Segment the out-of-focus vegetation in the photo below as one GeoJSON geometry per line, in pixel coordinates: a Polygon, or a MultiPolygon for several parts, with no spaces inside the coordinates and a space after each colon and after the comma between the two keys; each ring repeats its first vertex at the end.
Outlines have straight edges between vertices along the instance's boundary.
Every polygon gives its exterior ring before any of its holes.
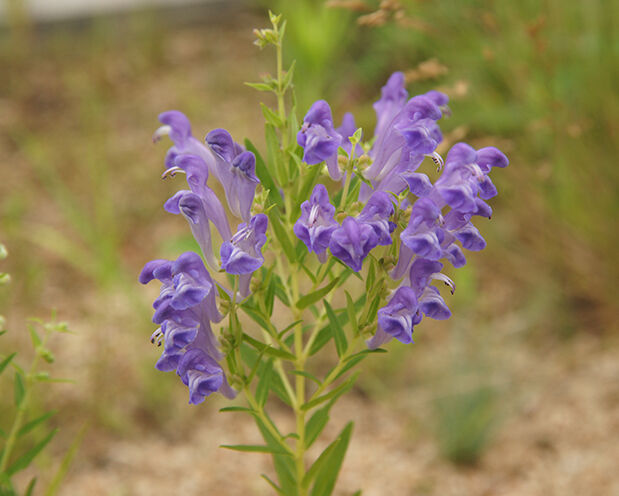
{"type": "MultiPolygon", "coordinates": [[[[370,131],[374,124],[372,105],[389,73],[404,70],[412,95],[437,87],[450,95],[453,117],[443,123],[447,142],[466,140],[476,146],[495,145],[507,152],[512,165],[494,177],[500,195],[492,202],[497,216],[479,226],[489,245],[483,253],[470,256],[469,265],[453,274],[458,286],[453,309],[453,324],[420,327],[413,347],[393,345],[389,360],[374,359],[361,389],[373,398],[392,401],[401,391],[431,392],[427,403],[442,452],[458,461],[475,462],[513,399],[514,385],[506,379],[501,358],[514,339],[558,343],[581,334],[593,334],[606,341],[616,329],[614,288],[619,272],[615,253],[619,238],[613,221],[619,206],[619,173],[614,163],[619,122],[616,25],[617,7],[603,0],[561,2],[453,1],[384,2],[382,12],[377,2],[280,1],[268,5],[288,17],[288,57],[297,59],[300,117],[315,98],[328,98],[338,121],[345,110],[354,110],[358,125],[370,131]],[[423,355],[440,352],[433,361],[423,355]]],[[[184,226],[160,208],[175,186],[157,180],[164,149],[149,147],[157,113],[174,107],[187,113],[198,137],[218,126],[260,144],[262,127],[256,93],[240,84],[269,69],[252,43],[251,28],[263,23],[262,11],[228,9],[187,24],[173,24],[171,16],[150,12],[41,29],[27,23],[0,33],[0,159],[4,176],[0,184],[0,233],[12,253],[8,270],[17,278],[11,295],[2,294],[0,302],[10,322],[57,307],[61,318],[75,322],[80,335],[65,351],[68,366],[80,371],[75,393],[67,392],[63,401],[74,417],[94,418],[94,431],[130,435],[145,426],[185,431],[200,412],[187,409],[182,391],[172,378],[152,370],[156,353],[148,347],[149,298],[137,291],[136,275],[145,261],[189,246],[184,226]]],[[[13,337],[15,346],[26,346],[27,337],[13,337]]],[[[0,406],[11,400],[0,394],[0,406]]]]}

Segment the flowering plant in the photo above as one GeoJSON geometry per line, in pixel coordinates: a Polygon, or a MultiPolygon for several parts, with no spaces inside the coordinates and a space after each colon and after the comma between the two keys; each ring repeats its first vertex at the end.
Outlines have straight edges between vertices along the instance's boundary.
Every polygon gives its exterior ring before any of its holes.
{"type": "Polygon", "coordinates": [[[276,47],[277,73],[249,86],[276,95],[277,109],[262,105],[266,126],[266,159],[247,139],[242,146],[223,128],[208,132],[204,143],[193,136],[189,120],[179,111],[163,112],[154,141],[168,134],[173,143],[166,156],[164,178],[184,173],[188,186],[164,202],[166,211],[185,217],[203,255],[187,251],[174,260],[148,261],[138,278],[143,285],[157,278],[162,288],[154,303],[154,322],[159,325],[151,340],[164,348],[156,369],[176,372],[189,390],[189,403],[197,404],[216,391],[229,398],[243,394],[248,406],[229,406],[222,411],[248,412],[254,418],[266,444],[225,446],[233,450],[271,453],[278,481],[263,476],[280,495],[331,495],[352,431],[351,422],[310,466],[306,452],[326,426],[332,406],[355,382],[354,368],[371,353],[384,352],[381,346],[393,338],[411,344],[414,327],[425,317],[444,320],[452,315],[435,282],[443,282],[453,294],[455,283],[442,272],[444,259],[457,268],[467,263],[462,248],[478,252],[486,243],[471,221],[475,215],[490,218],[492,210],[486,201],[498,193],[488,175],[493,167],[506,167],[508,159],[492,146],[477,150],[462,142],[452,147],[445,160],[435,151],[442,139],[438,123],[448,110],[448,96],[435,91],[409,98],[401,72],[391,75],[374,107],[378,118],[373,138],[367,141],[349,113],[336,128],[328,102],[316,101],[297,125],[292,84],[294,65],[283,71],[282,44],[286,23],[271,13],[272,28],[256,30],[256,45],[276,47]],[[267,405],[276,396],[294,412],[296,431],[284,433],[269,415],[267,405]],[[338,362],[323,376],[315,375],[309,360],[319,352],[326,352],[333,342],[338,362]],[[420,170],[428,157],[442,173],[434,183],[420,170]],[[226,200],[221,200],[208,184],[220,183],[226,200]],[[344,289],[350,278],[357,280],[358,293],[344,289]],[[286,110],[287,99],[293,102],[291,111],[286,110]],[[240,222],[233,230],[230,217],[240,222]]]}

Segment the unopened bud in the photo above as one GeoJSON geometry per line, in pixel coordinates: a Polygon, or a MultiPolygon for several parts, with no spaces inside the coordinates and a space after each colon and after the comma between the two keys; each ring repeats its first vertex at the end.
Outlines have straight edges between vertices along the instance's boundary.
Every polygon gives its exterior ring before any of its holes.
{"type": "Polygon", "coordinates": [[[51,351],[43,347],[40,346],[36,348],[36,353],[48,363],[53,363],[55,360],[55,358],[51,351]]]}

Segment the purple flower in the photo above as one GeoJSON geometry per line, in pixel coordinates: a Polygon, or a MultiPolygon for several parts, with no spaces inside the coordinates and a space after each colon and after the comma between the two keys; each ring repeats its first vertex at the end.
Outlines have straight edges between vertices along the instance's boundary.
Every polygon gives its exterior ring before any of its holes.
{"type": "Polygon", "coordinates": [[[151,341],[164,346],[164,350],[156,365],[157,369],[163,371],[176,370],[190,390],[190,403],[199,403],[210,393],[218,391],[229,397],[233,397],[235,393],[228,385],[222,370],[217,362],[222,356],[210,325],[210,321],[219,322],[222,317],[216,306],[215,285],[200,256],[192,252],[185,252],[176,261],[156,260],[147,263],[141,273],[139,279],[141,283],[146,284],[154,279],[160,280],[162,284],[159,296],[152,305],[156,309],[152,320],[161,326],[152,334],[151,341]]]}
{"type": "Polygon", "coordinates": [[[210,132],[206,137],[206,141],[215,157],[216,169],[216,175],[223,187],[230,210],[236,216],[248,222],[250,217],[250,212],[254,197],[256,186],[260,182],[255,173],[255,156],[252,152],[244,151],[240,145],[234,142],[230,134],[225,129],[217,129],[210,132]]]}
{"type": "Polygon", "coordinates": [[[395,229],[396,225],[388,219],[395,213],[392,196],[382,191],[376,191],[370,198],[357,218],[358,221],[371,226],[374,230],[377,237],[377,245],[388,245],[392,244],[391,234],[395,229]]]}
{"type": "Polygon", "coordinates": [[[415,292],[412,288],[405,286],[401,286],[395,291],[388,304],[378,311],[378,326],[376,334],[367,342],[369,349],[375,349],[393,337],[406,344],[412,342],[413,327],[421,321],[421,316],[418,310],[418,304],[415,292]]]}
{"type": "Polygon", "coordinates": [[[381,88],[381,99],[373,104],[377,118],[377,122],[374,134],[377,140],[385,133],[387,128],[394,118],[404,106],[408,98],[408,93],[405,88],[405,79],[403,73],[399,72],[395,72],[389,78],[386,84],[381,88]]]}
{"type": "MultiPolygon", "coordinates": [[[[410,99],[391,120],[386,128],[377,137],[370,154],[373,159],[373,163],[364,173],[365,178],[371,181],[374,189],[399,194],[407,187],[406,177],[420,166],[425,156],[436,156],[435,148],[443,138],[436,122],[441,116],[441,112],[431,99],[424,96],[417,96],[410,99]]],[[[370,189],[366,187],[361,190],[360,201],[366,200],[370,193],[370,189]]]]}
{"type": "Polygon", "coordinates": [[[165,174],[174,174],[175,162],[177,156],[181,154],[190,154],[199,156],[207,165],[211,171],[214,166],[214,157],[208,148],[193,136],[191,130],[191,125],[187,117],[180,111],[173,110],[159,114],[158,119],[163,125],[155,131],[153,138],[153,142],[159,141],[163,136],[168,135],[174,144],[168,151],[165,160],[165,164],[168,169],[165,174]]]}
{"type": "Polygon", "coordinates": [[[205,397],[220,389],[224,382],[224,375],[223,370],[215,360],[199,349],[191,349],[184,354],[179,363],[176,373],[180,376],[183,383],[188,386],[190,397],[189,404],[198,404],[204,401],[205,397]]]}
{"type": "Polygon", "coordinates": [[[342,137],[334,128],[331,110],[327,102],[323,100],[319,100],[313,104],[305,116],[301,130],[297,133],[297,142],[304,150],[303,161],[310,165],[318,164],[325,161],[332,179],[337,180],[341,179],[341,173],[338,167],[337,158],[337,152],[338,148],[342,143],[342,137]]]}
{"type": "Polygon", "coordinates": [[[243,223],[239,225],[237,233],[232,237],[230,241],[223,244],[220,251],[222,267],[228,274],[240,275],[240,293],[243,298],[249,294],[249,283],[251,278],[251,274],[259,268],[263,264],[264,260],[261,251],[262,246],[267,242],[266,231],[268,223],[268,217],[264,214],[257,214],[251,218],[248,224],[243,223]]]}
{"type": "Polygon", "coordinates": [[[310,252],[314,251],[322,262],[325,262],[326,253],[333,231],[339,226],[334,219],[335,207],[329,202],[329,198],[327,190],[323,184],[317,184],[313,190],[309,201],[306,201],[301,204],[301,217],[298,219],[293,228],[295,235],[304,242],[310,252]]]}
{"type": "Polygon", "coordinates": [[[440,295],[438,289],[429,284],[434,280],[438,280],[442,281],[449,286],[452,292],[455,291],[455,285],[449,278],[440,272],[443,267],[442,263],[421,258],[417,258],[411,266],[409,277],[411,288],[415,291],[421,312],[432,319],[443,320],[450,317],[451,313],[440,295]]]}
{"type": "Polygon", "coordinates": [[[373,226],[351,217],[347,217],[339,228],[333,231],[330,242],[329,247],[333,255],[357,272],[361,270],[363,261],[372,249],[378,245],[379,238],[373,226]]]}
{"type": "Polygon", "coordinates": [[[212,268],[216,268],[217,264],[214,258],[210,228],[210,221],[214,224],[223,239],[229,239],[231,235],[230,229],[223,206],[215,194],[206,184],[208,177],[208,170],[203,160],[195,155],[180,155],[175,159],[176,168],[185,172],[187,176],[187,182],[192,190],[181,190],[165,202],[164,206],[165,210],[174,214],[182,214],[188,221],[194,236],[200,246],[207,261],[212,268]]]}

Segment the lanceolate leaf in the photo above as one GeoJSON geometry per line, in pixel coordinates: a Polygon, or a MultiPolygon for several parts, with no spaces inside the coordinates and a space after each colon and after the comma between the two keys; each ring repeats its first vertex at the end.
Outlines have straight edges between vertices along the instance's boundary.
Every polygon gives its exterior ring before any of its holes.
{"type": "Polygon", "coordinates": [[[40,424],[54,415],[55,415],[56,411],[50,411],[38,417],[23,425],[18,432],[18,438],[26,434],[32,430],[40,424]]]}
{"type": "Polygon", "coordinates": [[[347,349],[347,342],[345,334],[337,319],[333,310],[327,301],[324,301],[326,311],[330,324],[330,328],[333,334],[337,352],[338,356],[341,357],[344,355],[347,349]]]}
{"type": "Polygon", "coordinates": [[[20,457],[7,469],[7,473],[11,476],[21,470],[27,467],[31,462],[44,448],[51,440],[54,436],[57,433],[58,429],[54,429],[42,440],[27,452],[20,457]]]}
{"type": "Polygon", "coordinates": [[[264,364],[264,365],[261,371],[259,381],[256,390],[256,400],[261,408],[265,405],[267,399],[270,386],[272,373],[273,363],[273,357],[264,364]]]}
{"type": "Polygon", "coordinates": [[[323,298],[326,295],[336,286],[340,279],[338,276],[325,286],[319,289],[300,298],[296,305],[298,309],[303,309],[323,298]]]}
{"type": "Polygon", "coordinates": [[[314,479],[314,484],[311,492],[311,496],[329,496],[331,495],[348,447],[353,427],[353,423],[349,422],[342,431],[336,440],[327,447],[307,473],[303,481],[303,485],[307,488],[314,479]]]}
{"type": "Polygon", "coordinates": [[[8,365],[16,355],[17,353],[18,352],[13,352],[13,353],[9,355],[0,362],[0,375],[8,365]]]}
{"type": "Polygon", "coordinates": [[[230,450],[246,452],[265,453],[269,453],[276,454],[285,455],[289,456],[287,452],[282,448],[277,448],[269,446],[255,445],[220,445],[221,448],[230,449],[230,450]]]}
{"type": "Polygon", "coordinates": [[[264,354],[272,356],[289,360],[295,360],[295,356],[290,353],[280,349],[264,344],[245,333],[243,333],[243,340],[250,344],[253,347],[260,352],[264,352],[264,354]]]}
{"type": "Polygon", "coordinates": [[[284,252],[286,256],[290,262],[294,262],[296,258],[295,250],[286,230],[281,223],[279,212],[275,211],[271,211],[269,214],[269,220],[272,227],[274,233],[281,245],[284,252]]]}
{"type": "Polygon", "coordinates": [[[308,410],[326,401],[337,398],[349,390],[354,384],[357,378],[358,374],[355,374],[337,387],[329,392],[312,400],[309,401],[300,407],[304,410],[308,410]]]}
{"type": "Polygon", "coordinates": [[[14,377],[14,401],[16,406],[19,406],[23,400],[25,395],[25,382],[23,376],[21,372],[17,371],[14,377]]]}

